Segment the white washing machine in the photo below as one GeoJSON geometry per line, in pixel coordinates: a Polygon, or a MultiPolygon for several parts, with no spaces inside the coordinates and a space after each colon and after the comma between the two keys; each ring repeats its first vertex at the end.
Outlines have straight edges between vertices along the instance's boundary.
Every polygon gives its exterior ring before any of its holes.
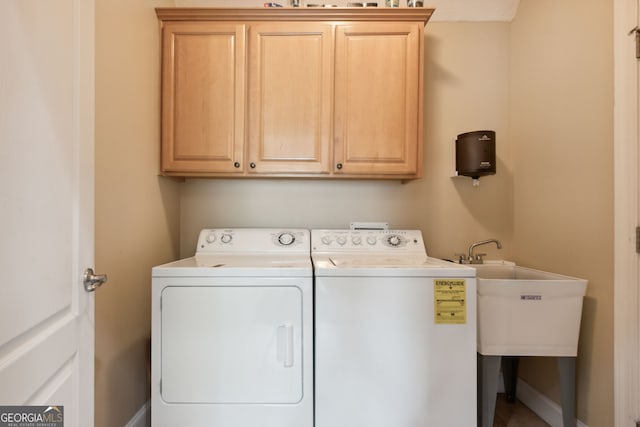
{"type": "Polygon", "coordinates": [[[421,231],[367,230],[312,230],[312,256],[315,273],[315,367],[316,427],[448,427],[475,426],[477,422],[476,351],[476,281],[474,268],[427,257],[421,231]]]}
{"type": "Polygon", "coordinates": [[[152,268],[152,377],[151,406],[153,427],[201,426],[242,427],[313,427],[313,280],[308,230],[240,229],[207,229],[200,232],[195,256],[152,268]]]}

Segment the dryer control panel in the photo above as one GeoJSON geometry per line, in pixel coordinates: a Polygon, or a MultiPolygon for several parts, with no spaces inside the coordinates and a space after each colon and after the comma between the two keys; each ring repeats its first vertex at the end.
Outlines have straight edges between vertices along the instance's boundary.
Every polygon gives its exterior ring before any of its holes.
{"type": "Polygon", "coordinates": [[[312,230],[311,235],[312,252],[364,252],[368,253],[377,252],[401,252],[423,254],[425,251],[421,230],[312,230]]]}
{"type": "Polygon", "coordinates": [[[196,249],[196,253],[200,254],[207,253],[266,252],[309,253],[309,231],[304,229],[260,229],[238,228],[236,229],[204,229],[200,232],[196,249]]]}

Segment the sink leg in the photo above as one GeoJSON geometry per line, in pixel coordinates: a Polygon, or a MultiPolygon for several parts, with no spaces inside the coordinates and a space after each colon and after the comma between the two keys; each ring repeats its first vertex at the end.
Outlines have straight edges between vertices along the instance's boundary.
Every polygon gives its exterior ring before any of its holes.
{"type": "Polygon", "coordinates": [[[478,353],[478,427],[493,427],[497,391],[498,387],[499,374],[501,361],[501,356],[486,356],[478,353]]]}
{"type": "Polygon", "coordinates": [[[484,399],[483,398],[483,380],[482,369],[483,365],[482,360],[483,356],[479,353],[477,353],[477,369],[476,371],[477,375],[477,379],[476,383],[477,387],[477,392],[476,396],[477,404],[477,427],[483,427],[482,421],[483,413],[482,407],[484,399]]]}
{"type": "Polygon", "coordinates": [[[520,360],[519,356],[502,356],[502,368],[504,383],[505,393],[507,402],[512,403],[516,402],[516,393],[518,373],[519,360],[520,360]]]}
{"type": "Polygon", "coordinates": [[[563,420],[563,427],[576,427],[575,410],[575,379],[576,357],[558,357],[557,360],[560,383],[561,393],[562,414],[563,420]]]}

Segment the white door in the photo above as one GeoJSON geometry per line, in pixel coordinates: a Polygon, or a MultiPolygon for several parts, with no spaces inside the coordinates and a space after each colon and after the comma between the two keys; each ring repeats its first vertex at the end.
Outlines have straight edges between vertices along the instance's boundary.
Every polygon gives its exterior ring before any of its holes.
{"type": "Polygon", "coordinates": [[[0,5],[0,188],[0,405],[47,405],[64,407],[64,426],[93,426],[93,366],[94,296],[83,289],[82,279],[84,268],[92,266],[94,251],[93,199],[94,89],[94,0],[1,0],[0,5]]]}
{"type": "Polygon", "coordinates": [[[615,80],[614,125],[615,190],[615,290],[614,335],[615,367],[614,373],[615,391],[615,427],[635,427],[640,420],[640,258],[636,250],[636,229],[640,224],[640,160],[639,156],[640,94],[640,60],[636,58],[635,29],[640,22],[638,18],[639,0],[614,0],[614,46],[615,80]]]}

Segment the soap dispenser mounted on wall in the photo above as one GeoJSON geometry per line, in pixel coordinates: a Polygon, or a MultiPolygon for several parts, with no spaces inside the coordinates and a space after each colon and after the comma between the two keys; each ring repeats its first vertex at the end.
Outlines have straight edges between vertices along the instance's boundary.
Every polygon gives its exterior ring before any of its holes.
{"type": "Polygon", "coordinates": [[[496,173],[495,131],[487,130],[476,131],[459,134],[455,142],[456,154],[456,172],[458,176],[467,176],[473,178],[473,186],[479,186],[479,177],[496,173]]]}

